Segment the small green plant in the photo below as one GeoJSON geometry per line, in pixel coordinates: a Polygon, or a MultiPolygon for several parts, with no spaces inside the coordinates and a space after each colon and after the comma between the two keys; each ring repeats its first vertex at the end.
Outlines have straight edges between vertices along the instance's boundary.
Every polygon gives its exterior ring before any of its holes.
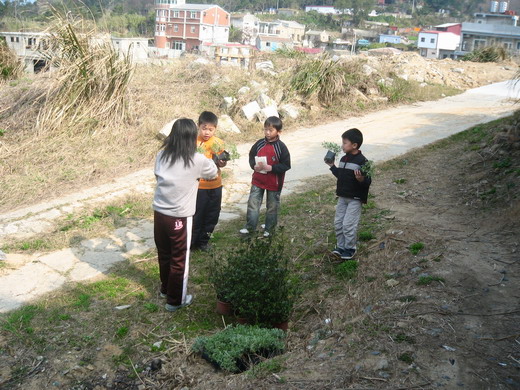
{"type": "Polygon", "coordinates": [[[405,342],[409,344],[414,344],[415,342],[414,338],[403,333],[399,333],[393,338],[397,343],[401,343],[405,342]]]}
{"type": "Polygon", "coordinates": [[[368,160],[361,168],[361,171],[364,176],[367,177],[373,178],[375,174],[375,164],[372,160],[368,160]]]}
{"type": "Polygon", "coordinates": [[[116,332],[116,337],[120,339],[124,338],[128,333],[129,331],[129,327],[127,326],[121,326],[123,327],[119,327],[116,332]]]}
{"type": "Polygon", "coordinates": [[[146,310],[152,313],[153,312],[157,312],[159,308],[158,305],[157,305],[153,303],[146,303],[143,305],[146,310]]]}
{"type": "Polygon", "coordinates": [[[224,370],[235,373],[247,370],[251,366],[259,362],[261,358],[269,358],[282,353],[285,349],[285,333],[279,329],[269,329],[250,326],[237,325],[235,326],[229,326],[220,332],[211,336],[205,337],[197,337],[192,347],[193,351],[200,354],[211,363],[224,370]]]}
{"type": "Polygon", "coordinates": [[[465,55],[461,58],[463,61],[484,62],[497,62],[502,61],[508,58],[509,56],[506,49],[502,47],[493,46],[490,46],[475,50],[474,51],[465,55]]]}
{"type": "Polygon", "coordinates": [[[363,231],[359,232],[359,240],[362,241],[369,241],[375,238],[375,235],[370,231],[363,231]]]}
{"type": "Polygon", "coordinates": [[[417,255],[424,247],[424,243],[420,242],[416,242],[416,243],[411,244],[408,248],[410,252],[414,255],[417,255]]]}
{"type": "Polygon", "coordinates": [[[342,148],[339,144],[332,142],[322,142],[322,147],[325,148],[325,149],[337,154],[341,153],[342,149],[342,148]]]}
{"type": "Polygon", "coordinates": [[[3,136],[6,132],[6,130],[1,128],[0,129],[0,136],[3,136]]]}
{"type": "Polygon", "coordinates": [[[336,274],[340,279],[347,280],[353,279],[356,275],[357,274],[358,262],[354,260],[348,260],[336,266],[336,274]]]}
{"type": "Polygon", "coordinates": [[[400,178],[393,181],[395,182],[393,183],[398,184],[404,184],[408,181],[404,178],[400,178]]]}
{"type": "Polygon", "coordinates": [[[397,358],[400,360],[408,364],[410,364],[414,362],[412,355],[408,353],[403,353],[397,358]]]}
{"type": "Polygon", "coordinates": [[[498,169],[507,168],[511,167],[512,163],[511,156],[510,158],[509,156],[504,159],[498,162],[493,163],[493,167],[498,169]]]}
{"type": "Polygon", "coordinates": [[[436,281],[441,282],[445,282],[444,278],[435,276],[421,276],[418,281],[417,284],[418,285],[429,285],[433,282],[436,281]]]}

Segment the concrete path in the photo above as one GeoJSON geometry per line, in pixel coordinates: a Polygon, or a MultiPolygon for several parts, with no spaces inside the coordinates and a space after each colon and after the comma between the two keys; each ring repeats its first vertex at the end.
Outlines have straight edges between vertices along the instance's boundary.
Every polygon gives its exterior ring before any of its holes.
{"type": "MultiPolygon", "coordinates": [[[[281,136],[291,152],[293,168],[288,172],[284,194],[290,193],[308,178],[328,173],[328,167],[322,161],[326,151],[320,146],[323,141],[341,142],[341,133],[350,128],[356,127],[363,131],[365,139],[361,149],[368,158],[377,162],[383,161],[463,130],[474,125],[509,115],[518,108],[514,100],[520,96],[520,88],[508,81],[470,90],[460,95],[433,102],[426,102],[398,107],[320,126],[301,129],[281,136]]],[[[152,223],[145,221],[117,230],[109,237],[86,240],[77,248],[69,248],[43,255],[36,255],[28,259],[21,255],[7,255],[9,262],[19,261],[25,264],[11,273],[0,277],[0,312],[5,312],[16,308],[41,295],[56,289],[68,282],[84,280],[103,274],[114,264],[132,255],[140,254],[154,247],[152,223]]],[[[0,240],[7,235],[26,237],[33,236],[51,229],[55,219],[88,205],[106,201],[135,191],[152,194],[154,183],[153,173],[151,168],[118,179],[113,182],[49,202],[14,211],[0,216],[0,240]]],[[[231,165],[233,172],[233,182],[225,187],[223,220],[241,216],[247,201],[251,172],[247,160],[250,143],[237,147],[242,157],[231,165]]]]}

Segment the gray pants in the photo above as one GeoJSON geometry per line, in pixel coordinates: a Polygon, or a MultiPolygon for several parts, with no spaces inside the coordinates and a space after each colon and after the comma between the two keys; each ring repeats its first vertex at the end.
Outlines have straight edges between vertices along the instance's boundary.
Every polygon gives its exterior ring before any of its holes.
{"type": "Polygon", "coordinates": [[[361,201],[350,198],[338,197],[334,222],[335,230],[337,241],[337,247],[344,249],[356,249],[357,235],[357,231],[362,209],[362,205],[361,201]]]}

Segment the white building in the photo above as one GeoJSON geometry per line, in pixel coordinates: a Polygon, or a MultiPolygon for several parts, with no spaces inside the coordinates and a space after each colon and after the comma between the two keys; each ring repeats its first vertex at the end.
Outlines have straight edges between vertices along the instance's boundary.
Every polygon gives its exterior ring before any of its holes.
{"type": "Polygon", "coordinates": [[[148,43],[148,38],[127,38],[111,37],[112,44],[115,49],[121,54],[128,55],[130,59],[134,62],[145,62],[149,56],[148,43]]]}
{"type": "Polygon", "coordinates": [[[245,14],[239,14],[231,15],[231,25],[235,28],[242,30],[242,43],[248,44],[255,45],[257,36],[259,31],[259,19],[255,16],[249,13],[245,14]]]}
{"type": "Polygon", "coordinates": [[[421,31],[418,36],[418,46],[421,56],[428,58],[454,58],[454,52],[459,48],[461,36],[450,32],[438,31],[421,31]]]}

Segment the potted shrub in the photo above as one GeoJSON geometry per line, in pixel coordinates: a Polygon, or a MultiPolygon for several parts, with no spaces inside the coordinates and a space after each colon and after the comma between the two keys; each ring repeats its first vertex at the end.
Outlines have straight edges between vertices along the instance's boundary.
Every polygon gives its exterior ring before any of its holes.
{"type": "Polygon", "coordinates": [[[341,153],[342,149],[340,145],[336,143],[332,142],[323,142],[322,145],[326,150],[327,148],[327,152],[324,158],[324,161],[329,164],[334,163],[338,154],[341,153]]]}
{"type": "Polygon", "coordinates": [[[238,159],[240,155],[237,150],[236,145],[230,144],[232,145],[227,145],[215,142],[212,146],[213,158],[216,164],[219,161],[228,161],[238,159]]]}
{"type": "Polygon", "coordinates": [[[208,337],[197,337],[192,347],[193,351],[200,354],[205,359],[218,368],[235,373],[241,372],[247,370],[250,366],[260,362],[264,358],[270,358],[276,355],[283,353],[285,349],[285,333],[277,329],[268,329],[251,326],[235,325],[237,326],[229,326],[220,332],[208,337]]]}
{"type": "Polygon", "coordinates": [[[228,264],[232,264],[234,269],[231,276],[233,288],[228,297],[238,317],[244,318],[251,324],[256,324],[264,326],[270,326],[288,321],[293,308],[296,290],[289,277],[290,275],[288,258],[283,254],[283,235],[278,234],[276,239],[268,241],[258,239],[248,242],[245,247],[234,251],[232,256],[228,257],[228,264]]]}
{"type": "Polygon", "coordinates": [[[233,314],[232,306],[229,300],[230,291],[233,289],[233,274],[232,276],[233,269],[228,264],[215,257],[213,257],[209,265],[209,280],[215,289],[217,297],[216,312],[222,315],[229,315],[233,314]]]}

